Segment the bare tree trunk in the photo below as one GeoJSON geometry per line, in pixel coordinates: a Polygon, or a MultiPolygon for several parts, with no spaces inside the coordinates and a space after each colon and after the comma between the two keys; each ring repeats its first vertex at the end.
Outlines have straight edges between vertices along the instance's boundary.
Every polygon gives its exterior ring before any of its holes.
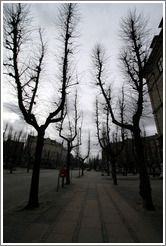
{"type": "Polygon", "coordinates": [[[36,149],[35,158],[33,166],[32,178],[31,183],[29,199],[28,203],[26,207],[28,209],[33,209],[38,207],[39,205],[38,198],[39,180],[40,168],[42,152],[43,147],[44,143],[44,136],[45,132],[44,130],[40,130],[38,133],[36,149]]]}
{"type": "Polygon", "coordinates": [[[67,173],[66,180],[66,184],[70,184],[70,154],[71,150],[70,146],[70,142],[68,140],[67,144],[68,142],[67,156],[67,163],[66,161],[67,165],[67,173]]]}
{"type": "Polygon", "coordinates": [[[116,162],[115,158],[112,157],[111,159],[112,161],[112,172],[113,184],[116,185],[117,185],[117,181],[116,170],[116,162]]]}
{"type": "Polygon", "coordinates": [[[84,163],[83,161],[81,165],[82,171],[82,176],[84,176],[84,163]]]}
{"type": "Polygon", "coordinates": [[[107,160],[107,176],[110,176],[110,162],[111,161],[107,160]]]}
{"type": "Polygon", "coordinates": [[[140,129],[135,129],[137,130],[133,131],[135,143],[136,156],[137,156],[136,160],[136,164],[139,171],[140,177],[140,184],[139,189],[140,189],[139,193],[141,196],[143,200],[145,208],[149,210],[154,210],[154,207],[152,199],[151,188],[149,177],[147,172],[145,159],[144,154],[140,154],[143,153],[143,147],[142,140],[140,134],[140,129]]]}

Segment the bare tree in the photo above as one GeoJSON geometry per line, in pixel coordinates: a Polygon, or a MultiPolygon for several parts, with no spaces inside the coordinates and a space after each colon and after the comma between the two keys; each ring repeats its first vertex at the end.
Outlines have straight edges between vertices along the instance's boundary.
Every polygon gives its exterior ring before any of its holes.
{"type": "MultiPolygon", "coordinates": [[[[99,112],[99,103],[97,99],[96,100],[96,118],[97,136],[101,149],[102,147],[103,152],[107,157],[107,173],[109,176],[109,167],[111,163],[112,169],[112,173],[113,181],[114,185],[117,185],[116,166],[116,159],[123,149],[124,145],[124,130],[122,127],[120,132],[120,136],[118,136],[118,127],[116,127],[115,131],[112,129],[110,121],[110,113],[107,105],[102,106],[100,113],[99,112]],[[103,121],[104,116],[105,118],[105,122],[103,122],[103,121]],[[102,122],[101,121],[102,118],[102,122]]],[[[124,94],[122,89],[122,102],[120,102],[121,118],[121,122],[123,122],[124,101],[124,97],[123,96],[124,94]]],[[[108,90],[109,96],[110,98],[110,90],[108,90]]]]}
{"type": "Polygon", "coordinates": [[[3,141],[5,141],[7,136],[6,137],[8,129],[9,125],[10,124],[6,123],[5,128],[3,132],[3,141]]]}
{"type": "Polygon", "coordinates": [[[77,92],[76,90],[74,106],[74,110],[75,114],[72,120],[69,117],[69,114],[67,108],[67,104],[66,107],[66,115],[61,122],[59,130],[59,136],[64,139],[67,143],[67,161],[66,159],[67,172],[66,183],[69,184],[70,184],[70,176],[71,158],[71,151],[81,143],[78,143],[74,144],[74,140],[76,139],[78,132],[78,121],[80,117],[78,114],[77,105],[77,92]],[[67,126],[65,130],[64,128],[65,128],[65,123],[64,125],[65,118],[69,118],[67,120],[68,122],[68,128],[67,126]],[[66,134],[65,131],[66,130],[67,130],[66,134]],[[72,123],[73,121],[74,123],[74,124],[72,123]]]}
{"type": "Polygon", "coordinates": [[[77,146],[76,152],[76,156],[79,160],[80,163],[79,168],[79,177],[80,175],[80,166],[81,168],[81,172],[82,170],[81,174],[82,176],[84,175],[85,161],[89,156],[90,154],[90,132],[89,132],[87,148],[87,153],[83,156],[81,153],[80,149],[80,145],[82,145],[81,135],[82,131],[82,127],[81,126],[80,131],[78,136],[78,140],[77,140],[79,144],[77,146]]]}
{"type": "Polygon", "coordinates": [[[34,134],[32,131],[30,134],[28,134],[26,141],[26,143],[24,149],[24,161],[27,167],[27,172],[29,172],[30,168],[32,168],[31,166],[33,162],[34,156],[34,154],[32,150],[32,145],[34,134]]]}
{"type": "Polygon", "coordinates": [[[48,114],[43,124],[39,124],[38,118],[35,114],[35,110],[37,107],[37,94],[41,77],[46,49],[45,50],[46,45],[43,39],[42,31],[39,29],[39,51],[32,50],[35,54],[35,59],[29,56],[29,61],[23,56],[23,52],[26,47],[29,37],[33,29],[29,29],[30,22],[28,5],[19,3],[18,4],[12,3],[10,4],[5,4],[4,9],[4,46],[6,50],[6,56],[4,60],[4,64],[6,68],[6,73],[15,84],[18,100],[18,104],[25,121],[29,124],[34,127],[37,132],[37,141],[35,157],[33,169],[30,193],[27,208],[35,208],[39,206],[38,197],[39,176],[41,157],[44,141],[45,132],[50,123],[55,123],[60,121],[63,119],[64,107],[66,99],[66,92],[67,88],[70,84],[71,77],[69,71],[70,58],[73,53],[73,43],[75,36],[76,27],[78,23],[77,6],[75,3],[61,4],[59,10],[59,16],[60,38],[62,50],[61,51],[61,62],[60,91],[61,95],[58,102],[55,103],[53,111],[48,114]]]}
{"type": "Polygon", "coordinates": [[[130,109],[133,108],[129,115],[125,118],[123,123],[119,121],[113,110],[113,103],[107,95],[107,90],[108,90],[105,86],[105,79],[104,75],[107,69],[107,57],[105,52],[100,45],[97,45],[93,51],[93,62],[95,69],[95,76],[97,83],[101,90],[103,96],[109,109],[112,118],[112,122],[120,127],[125,128],[133,133],[134,140],[136,153],[136,162],[140,175],[140,194],[143,200],[145,207],[150,210],[154,209],[151,192],[151,187],[149,178],[147,172],[145,158],[144,156],[141,135],[140,120],[143,114],[144,99],[146,92],[146,84],[144,78],[144,68],[148,58],[147,48],[146,44],[148,36],[147,28],[147,24],[145,20],[141,14],[137,16],[136,11],[131,11],[127,17],[122,20],[122,24],[121,28],[122,32],[121,36],[124,41],[125,45],[122,51],[120,56],[123,66],[123,70],[125,74],[125,78],[127,83],[129,83],[133,97],[131,98],[133,99],[130,105],[130,109]]]}

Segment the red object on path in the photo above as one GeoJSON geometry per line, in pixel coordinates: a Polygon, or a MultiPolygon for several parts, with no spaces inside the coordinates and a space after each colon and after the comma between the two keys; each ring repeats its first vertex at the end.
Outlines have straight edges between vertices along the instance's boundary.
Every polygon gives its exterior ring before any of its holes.
{"type": "Polygon", "coordinates": [[[67,171],[67,169],[63,167],[63,168],[60,169],[60,177],[66,177],[67,171]]]}

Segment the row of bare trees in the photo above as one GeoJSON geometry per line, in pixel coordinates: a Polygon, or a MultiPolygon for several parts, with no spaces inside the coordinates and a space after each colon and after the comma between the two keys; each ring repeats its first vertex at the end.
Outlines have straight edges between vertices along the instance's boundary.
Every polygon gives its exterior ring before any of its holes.
{"type": "MultiPolygon", "coordinates": [[[[125,137],[124,128],[119,129],[118,125],[114,130],[112,125],[111,125],[109,108],[107,104],[104,103],[104,104],[100,102],[100,106],[97,98],[96,101],[96,119],[97,135],[99,143],[103,151],[103,152],[107,157],[107,171],[109,176],[109,171],[110,165],[111,163],[112,170],[112,174],[114,185],[117,185],[116,168],[116,157],[119,156],[124,146],[124,141],[125,137]],[[101,107],[100,112],[99,110],[99,106],[101,107]],[[118,144],[121,142],[122,140],[122,144],[118,144]]],[[[124,107],[124,92],[122,88],[122,101],[119,101],[120,107],[121,123],[123,123],[124,107]]],[[[110,87],[108,90],[108,95],[110,98],[110,87]]]]}
{"type": "MultiPolygon", "coordinates": [[[[106,104],[106,117],[108,122],[108,117],[111,117],[112,122],[117,126],[128,131],[132,132],[134,140],[136,155],[136,163],[140,176],[140,190],[139,192],[144,202],[145,207],[150,210],[154,208],[152,198],[150,181],[147,173],[145,157],[143,153],[143,145],[141,137],[141,131],[140,122],[145,105],[145,99],[147,92],[144,69],[148,59],[148,47],[147,47],[149,35],[147,28],[147,23],[142,14],[138,15],[135,11],[130,11],[127,17],[122,19],[120,33],[121,37],[124,42],[120,55],[120,61],[125,77],[126,94],[122,93],[122,98],[119,105],[119,110],[117,110],[118,104],[114,102],[112,88],[107,77],[109,64],[109,60],[105,48],[100,44],[96,45],[92,53],[92,58],[94,69],[94,78],[96,82],[96,86],[98,86],[106,104]],[[114,113],[118,111],[118,114],[114,113]]],[[[109,126],[106,122],[106,141],[108,141],[105,146],[100,139],[100,143],[104,148],[108,148],[108,153],[110,153],[111,159],[114,160],[116,153],[109,148],[110,139],[109,138],[109,126]]],[[[97,120],[98,138],[99,136],[99,127],[98,112],[97,113],[97,120]]],[[[114,173],[114,182],[116,185],[116,178],[114,173]]],[[[115,171],[115,167],[113,163],[113,174],[115,171]]],[[[98,111],[98,102],[96,107],[98,111]]],[[[122,133],[122,142],[124,137],[122,133]]]]}
{"type": "MultiPolygon", "coordinates": [[[[39,107],[37,98],[39,91],[39,86],[42,80],[42,72],[44,64],[44,60],[46,53],[46,44],[43,39],[42,31],[39,28],[39,40],[37,44],[39,46],[38,51],[34,56],[31,54],[24,54],[31,36],[32,29],[29,29],[30,23],[30,18],[29,5],[20,3],[16,4],[4,4],[4,46],[6,50],[4,64],[6,69],[5,72],[12,80],[11,82],[15,84],[14,88],[16,89],[17,93],[19,107],[25,121],[33,127],[37,133],[37,141],[35,158],[33,168],[32,178],[29,199],[27,207],[31,209],[39,206],[38,195],[39,180],[40,164],[45,132],[50,124],[59,122],[63,119],[65,107],[67,91],[71,84],[73,84],[70,66],[71,66],[70,62],[74,53],[74,41],[76,38],[77,27],[79,20],[77,5],[73,3],[67,4],[62,4],[59,9],[58,19],[60,48],[59,68],[60,74],[58,83],[61,85],[55,93],[60,95],[54,105],[53,110],[46,117],[43,124],[40,124],[36,113],[37,106],[39,107]]],[[[54,84],[54,88],[57,88],[57,82],[55,79],[54,84]]],[[[56,94],[54,98],[57,98],[56,94]]]]}
{"type": "Polygon", "coordinates": [[[23,149],[24,147],[25,135],[23,131],[21,129],[19,132],[15,131],[13,127],[7,123],[5,126],[3,134],[3,164],[4,168],[6,168],[10,169],[10,172],[11,174],[13,170],[13,166],[21,162],[22,158],[23,149]]]}
{"type": "MultiPolygon", "coordinates": [[[[88,150],[84,158],[80,154],[79,147],[81,144],[81,140],[79,132],[81,128],[78,123],[80,116],[77,111],[77,94],[75,94],[74,109],[74,114],[71,120],[69,115],[67,97],[71,98],[71,87],[77,84],[73,75],[72,64],[76,46],[75,41],[78,36],[77,29],[79,21],[79,13],[77,3],[60,4],[58,15],[59,47],[58,71],[60,71],[58,75],[59,80],[52,83],[55,90],[54,95],[56,99],[51,107],[53,109],[45,117],[41,125],[37,112],[41,102],[38,98],[40,94],[40,88],[45,58],[47,52],[42,30],[38,31],[37,51],[33,56],[27,48],[34,29],[30,28],[29,5],[25,4],[4,3],[4,38],[5,56],[4,61],[5,69],[5,73],[9,78],[17,93],[19,107],[25,121],[33,127],[37,133],[37,143],[30,193],[27,208],[35,208],[39,206],[38,195],[39,177],[41,156],[45,132],[49,125],[55,123],[60,123],[58,127],[60,136],[66,141],[68,147],[67,164],[68,175],[67,176],[67,182],[70,183],[70,177],[69,173],[70,165],[70,153],[74,147],[83,165],[90,152],[90,136],[88,142],[88,150]],[[67,132],[63,131],[66,123],[67,125],[67,132]]],[[[116,157],[120,152],[123,146],[120,148],[112,149],[110,142],[115,140],[115,134],[123,142],[126,130],[132,132],[135,143],[137,168],[140,174],[140,193],[147,209],[153,209],[150,182],[147,173],[142,147],[140,121],[143,113],[144,103],[144,98],[146,95],[146,82],[144,79],[144,68],[148,59],[147,44],[148,33],[145,18],[133,11],[122,20],[121,31],[121,37],[125,43],[120,55],[120,59],[125,77],[125,87],[129,93],[122,89],[122,97],[119,101],[119,109],[117,109],[118,104],[114,102],[113,97],[112,87],[107,78],[107,72],[109,61],[106,51],[101,44],[96,45],[92,53],[94,80],[99,88],[102,96],[105,102],[101,112],[105,112],[105,122],[101,121],[101,115],[99,112],[99,100],[96,101],[96,116],[97,134],[100,145],[107,152],[112,163],[114,184],[117,184],[116,173],[116,157]],[[109,137],[112,133],[110,120],[118,127],[119,135],[116,130],[113,138],[109,137]],[[114,107],[116,105],[116,111],[114,107]]]]}
{"type": "Polygon", "coordinates": [[[82,170],[82,174],[83,176],[84,168],[84,161],[89,157],[90,151],[90,136],[89,134],[88,147],[87,153],[83,158],[80,152],[80,147],[82,144],[82,130],[83,116],[82,114],[78,114],[78,108],[77,103],[78,97],[77,92],[76,90],[75,97],[74,106],[74,110],[73,109],[72,113],[74,112],[74,116],[70,117],[67,107],[68,104],[66,104],[65,109],[65,114],[62,120],[57,128],[59,132],[59,136],[67,143],[67,157],[66,164],[67,172],[66,183],[70,185],[70,177],[71,157],[71,152],[74,148],[75,150],[76,158],[79,162],[82,170]]]}

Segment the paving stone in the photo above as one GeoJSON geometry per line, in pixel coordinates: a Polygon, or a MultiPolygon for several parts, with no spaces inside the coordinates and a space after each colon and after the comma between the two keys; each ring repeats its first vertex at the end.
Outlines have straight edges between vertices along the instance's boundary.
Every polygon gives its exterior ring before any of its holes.
{"type": "Polygon", "coordinates": [[[82,222],[82,227],[90,228],[94,228],[94,229],[102,227],[101,226],[100,221],[98,216],[87,216],[85,217],[84,215],[82,222]]]}
{"type": "MultiPolygon", "coordinates": [[[[102,177],[102,181],[98,173],[94,172],[90,172],[76,183],[68,188],[56,198],[56,196],[52,196],[52,200],[49,198],[55,193],[45,194],[46,198],[42,198],[50,201],[36,211],[11,212],[11,213],[5,214],[5,232],[7,236],[7,228],[11,232],[15,226],[14,236],[10,238],[5,237],[5,243],[11,242],[13,239],[13,243],[86,243],[101,243],[102,245],[105,243],[133,243],[162,243],[163,238],[162,231],[162,226],[161,221],[162,211],[147,212],[137,207],[133,208],[133,204],[128,197],[129,194],[125,191],[122,197],[119,187],[112,186],[109,178],[102,177]],[[155,223],[161,225],[160,229],[155,223]],[[158,221],[155,216],[159,216],[158,221]]],[[[130,185],[132,184],[135,177],[132,177],[133,180],[126,186],[130,191],[130,185]]],[[[128,177],[122,177],[127,180],[128,177]]]]}
{"type": "Polygon", "coordinates": [[[35,223],[33,224],[25,230],[21,237],[19,238],[18,242],[21,243],[37,243],[42,237],[46,230],[48,230],[49,226],[48,224],[42,224],[35,223]]]}
{"type": "Polygon", "coordinates": [[[54,233],[53,235],[53,233],[49,235],[45,241],[45,243],[70,243],[72,239],[72,235],[62,234],[64,233],[57,234],[59,233],[54,233]]]}
{"type": "Polygon", "coordinates": [[[78,239],[78,243],[101,243],[103,242],[102,237],[101,230],[97,228],[86,228],[82,227],[80,231],[78,239]]]}

